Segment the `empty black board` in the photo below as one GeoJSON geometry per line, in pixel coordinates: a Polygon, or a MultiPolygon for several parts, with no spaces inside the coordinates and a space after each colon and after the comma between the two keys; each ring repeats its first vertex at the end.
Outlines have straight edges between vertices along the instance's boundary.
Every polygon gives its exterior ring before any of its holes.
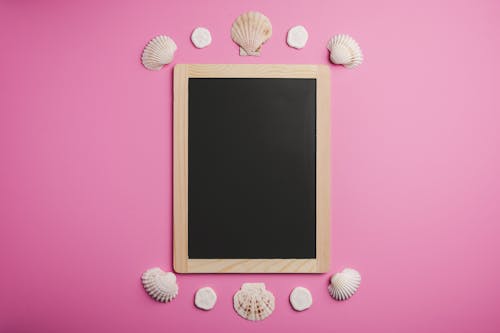
{"type": "Polygon", "coordinates": [[[316,79],[248,78],[189,78],[188,169],[188,257],[192,259],[220,258],[225,259],[245,258],[249,259],[282,258],[316,258],[316,79]]]}

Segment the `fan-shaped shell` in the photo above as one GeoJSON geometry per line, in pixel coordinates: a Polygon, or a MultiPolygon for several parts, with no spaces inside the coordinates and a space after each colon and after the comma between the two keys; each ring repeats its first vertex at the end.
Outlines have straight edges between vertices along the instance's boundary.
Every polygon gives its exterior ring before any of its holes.
{"type": "Polygon", "coordinates": [[[292,291],[289,298],[291,306],[297,311],[303,311],[311,307],[313,300],[312,301],[312,296],[310,292],[307,288],[301,287],[297,287],[292,290],[292,291]]]}
{"type": "Polygon", "coordinates": [[[330,52],[330,59],[332,63],[336,64],[343,65],[347,68],[353,68],[361,64],[363,60],[363,55],[361,50],[357,42],[353,38],[348,35],[342,34],[333,36],[328,43],[327,47],[330,52]]]}
{"type": "Polygon", "coordinates": [[[204,310],[211,310],[215,305],[217,300],[217,296],[215,292],[212,288],[208,287],[203,287],[205,288],[201,288],[196,292],[195,297],[195,304],[197,308],[204,310]]]}
{"type": "Polygon", "coordinates": [[[275,299],[273,294],[265,289],[265,283],[244,283],[239,291],[234,295],[233,300],[234,309],[239,315],[245,319],[253,321],[263,320],[264,319],[271,315],[275,307],[275,299]]]}
{"type": "Polygon", "coordinates": [[[361,276],[358,271],[350,268],[346,268],[341,272],[334,274],[331,278],[328,290],[331,296],[335,299],[341,301],[349,299],[357,290],[361,282],[361,276]]]}
{"type": "Polygon", "coordinates": [[[170,37],[161,35],[155,37],[149,41],[144,50],[142,54],[142,62],[144,66],[148,69],[153,70],[159,70],[165,65],[173,61],[174,54],[177,49],[175,42],[170,37]]]}
{"type": "Polygon", "coordinates": [[[162,302],[169,302],[177,296],[178,292],[178,286],[176,282],[176,276],[171,272],[165,272],[159,268],[155,267],[144,272],[142,276],[142,282],[144,287],[146,291],[151,297],[157,301],[162,302]]]}
{"type": "Polygon", "coordinates": [[[240,46],[240,55],[249,55],[256,56],[260,55],[261,46],[272,36],[272,27],[271,23],[267,17],[261,13],[253,11],[249,11],[239,16],[233,23],[231,31],[231,36],[234,42],[240,46]]]}

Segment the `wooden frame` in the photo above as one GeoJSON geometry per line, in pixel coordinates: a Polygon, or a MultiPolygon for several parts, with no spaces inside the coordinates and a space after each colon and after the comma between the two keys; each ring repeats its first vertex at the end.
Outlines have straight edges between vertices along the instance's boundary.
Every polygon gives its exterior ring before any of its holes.
{"type": "Polygon", "coordinates": [[[318,65],[234,65],[178,64],[174,70],[173,171],[173,186],[174,254],[173,259],[175,271],[179,273],[320,273],[328,271],[330,258],[330,97],[330,72],[328,66],[318,65]],[[188,193],[188,86],[189,78],[313,78],[317,81],[316,155],[316,258],[312,259],[188,259],[188,221],[187,217],[188,193]]]}

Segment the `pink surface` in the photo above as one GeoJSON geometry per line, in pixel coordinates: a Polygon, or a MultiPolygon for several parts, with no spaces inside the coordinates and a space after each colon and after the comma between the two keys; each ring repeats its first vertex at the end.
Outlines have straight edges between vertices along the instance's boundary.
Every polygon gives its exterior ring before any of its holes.
{"type": "Polygon", "coordinates": [[[161,1],[1,1],[0,11],[0,332],[500,332],[500,259],[500,61],[499,1],[315,1],[161,1]],[[172,259],[171,218],[171,165],[172,65],[158,73],[143,69],[139,58],[146,41],[158,34],[169,34],[178,44],[175,63],[329,63],[325,43],[334,33],[348,33],[358,39],[367,59],[358,69],[348,70],[332,65],[332,273],[350,265],[364,276],[360,290],[351,300],[341,303],[332,300],[326,290],[329,275],[179,275],[180,295],[172,304],[154,303],[142,289],[139,278],[143,271],[155,265],[171,270],[172,259]],[[235,16],[250,9],[260,10],[272,20],[274,31],[260,58],[240,57],[228,31],[235,16]],[[270,318],[258,323],[244,321],[231,310],[232,294],[246,281],[263,281],[276,296],[277,309],[270,318]],[[295,313],[288,304],[288,293],[298,284],[311,289],[315,305],[304,313],[295,313]],[[212,312],[201,312],[193,307],[194,290],[208,284],[218,292],[219,302],[212,312]],[[311,36],[305,49],[298,51],[285,46],[286,31],[295,24],[305,24],[311,36]],[[197,51],[190,43],[190,33],[198,24],[211,29],[214,41],[209,48],[197,51]]]}

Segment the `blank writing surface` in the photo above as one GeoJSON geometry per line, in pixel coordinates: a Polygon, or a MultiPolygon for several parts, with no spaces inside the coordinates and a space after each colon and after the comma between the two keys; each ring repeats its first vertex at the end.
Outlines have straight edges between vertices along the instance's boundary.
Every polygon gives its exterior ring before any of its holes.
{"type": "Polygon", "coordinates": [[[316,79],[252,78],[190,78],[188,93],[188,161],[188,257],[193,259],[282,258],[316,258],[316,79]]]}

